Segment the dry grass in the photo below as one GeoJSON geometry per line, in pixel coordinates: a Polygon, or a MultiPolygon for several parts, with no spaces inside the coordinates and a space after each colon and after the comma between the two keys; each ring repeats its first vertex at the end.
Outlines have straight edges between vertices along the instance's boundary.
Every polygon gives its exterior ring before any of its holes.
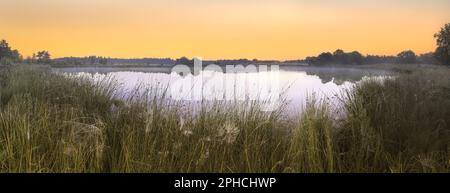
{"type": "Polygon", "coordinates": [[[188,113],[184,104],[165,99],[164,90],[149,89],[145,95],[137,95],[127,99],[118,100],[114,94],[116,89],[113,78],[95,83],[83,78],[73,78],[51,73],[46,68],[17,66],[0,71],[0,172],[7,172],[448,172],[450,167],[449,145],[450,111],[450,73],[445,70],[418,72],[383,82],[367,81],[343,95],[346,115],[342,120],[333,120],[327,104],[311,98],[298,120],[284,119],[282,110],[269,113],[260,111],[257,103],[248,103],[249,108],[243,108],[238,104],[223,104],[219,102],[202,105],[196,113],[188,113]]]}

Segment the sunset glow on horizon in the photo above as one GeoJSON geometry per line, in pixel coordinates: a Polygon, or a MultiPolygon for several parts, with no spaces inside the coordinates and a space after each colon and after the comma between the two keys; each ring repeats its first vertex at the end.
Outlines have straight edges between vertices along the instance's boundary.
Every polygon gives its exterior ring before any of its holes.
{"type": "Polygon", "coordinates": [[[446,23],[450,22],[450,0],[399,0],[395,1],[385,0],[369,0],[365,1],[351,0],[336,1],[330,0],[111,0],[0,0],[0,39],[6,39],[14,49],[18,49],[26,57],[39,50],[48,50],[55,57],[95,55],[122,58],[140,58],[145,57],[170,58],[199,56],[205,59],[235,59],[240,58],[277,59],[281,60],[298,59],[328,51],[333,51],[339,48],[348,51],[357,50],[364,54],[393,55],[409,48],[419,54],[434,51],[436,45],[433,35],[446,23]]]}

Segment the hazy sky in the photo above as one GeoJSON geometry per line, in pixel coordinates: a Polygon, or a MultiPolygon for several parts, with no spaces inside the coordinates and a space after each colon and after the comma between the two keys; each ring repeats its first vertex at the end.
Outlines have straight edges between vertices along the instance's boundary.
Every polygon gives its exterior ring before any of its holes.
{"type": "Polygon", "coordinates": [[[396,54],[405,49],[411,49],[419,54],[434,50],[435,46],[433,35],[446,23],[450,22],[450,0],[262,0],[0,0],[0,39],[4,39],[26,56],[38,50],[49,50],[54,57],[95,55],[117,57],[163,57],[198,56],[208,59],[230,58],[295,59],[341,48],[347,51],[358,50],[365,54],[396,54]]]}

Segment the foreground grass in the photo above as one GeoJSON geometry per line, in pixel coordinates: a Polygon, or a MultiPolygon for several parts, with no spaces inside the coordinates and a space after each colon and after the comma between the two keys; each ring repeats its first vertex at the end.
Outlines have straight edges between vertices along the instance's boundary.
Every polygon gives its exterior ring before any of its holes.
{"type": "Polygon", "coordinates": [[[0,77],[0,172],[7,172],[448,172],[450,168],[450,78],[448,69],[417,72],[381,82],[375,80],[364,82],[342,96],[346,117],[336,121],[326,102],[310,100],[297,120],[284,118],[282,110],[268,113],[260,111],[256,103],[248,103],[244,109],[238,104],[223,104],[219,102],[203,105],[195,112],[187,112],[185,104],[165,100],[164,91],[149,90],[145,96],[136,94],[129,98],[120,100],[114,95],[116,87],[114,81],[108,79],[95,83],[83,78],[71,78],[51,73],[43,67],[20,67],[1,68],[0,77]]]}

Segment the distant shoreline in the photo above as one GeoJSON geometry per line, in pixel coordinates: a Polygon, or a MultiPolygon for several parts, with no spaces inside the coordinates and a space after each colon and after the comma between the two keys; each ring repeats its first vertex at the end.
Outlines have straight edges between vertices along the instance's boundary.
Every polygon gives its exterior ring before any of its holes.
{"type": "MultiPolygon", "coordinates": [[[[281,70],[295,71],[299,70],[316,69],[324,69],[322,68],[331,69],[352,69],[383,70],[398,71],[409,70],[419,68],[432,68],[443,67],[439,65],[425,64],[368,64],[358,65],[341,65],[343,64],[335,65],[312,65],[288,64],[284,64],[280,63],[282,64],[278,64],[281,70]]],[[[145,65],[126,64],[122,65],[96,65],[92,66],[84,65],[48,65],[53,69],[89,69],[89,71],[108,71],[106,72],[122,71],[124,68],[128,71],[151,72],[162,72],[169,73],[175,65],[145,65]]],[[[261,65],[274,65],[274,63],[257,63],[256,66],[261,65]]],[[[224,67],[227,65],[218,65],[224,67]]],[[[203,65],[207,66],[208,64],[203,65]]]]}

